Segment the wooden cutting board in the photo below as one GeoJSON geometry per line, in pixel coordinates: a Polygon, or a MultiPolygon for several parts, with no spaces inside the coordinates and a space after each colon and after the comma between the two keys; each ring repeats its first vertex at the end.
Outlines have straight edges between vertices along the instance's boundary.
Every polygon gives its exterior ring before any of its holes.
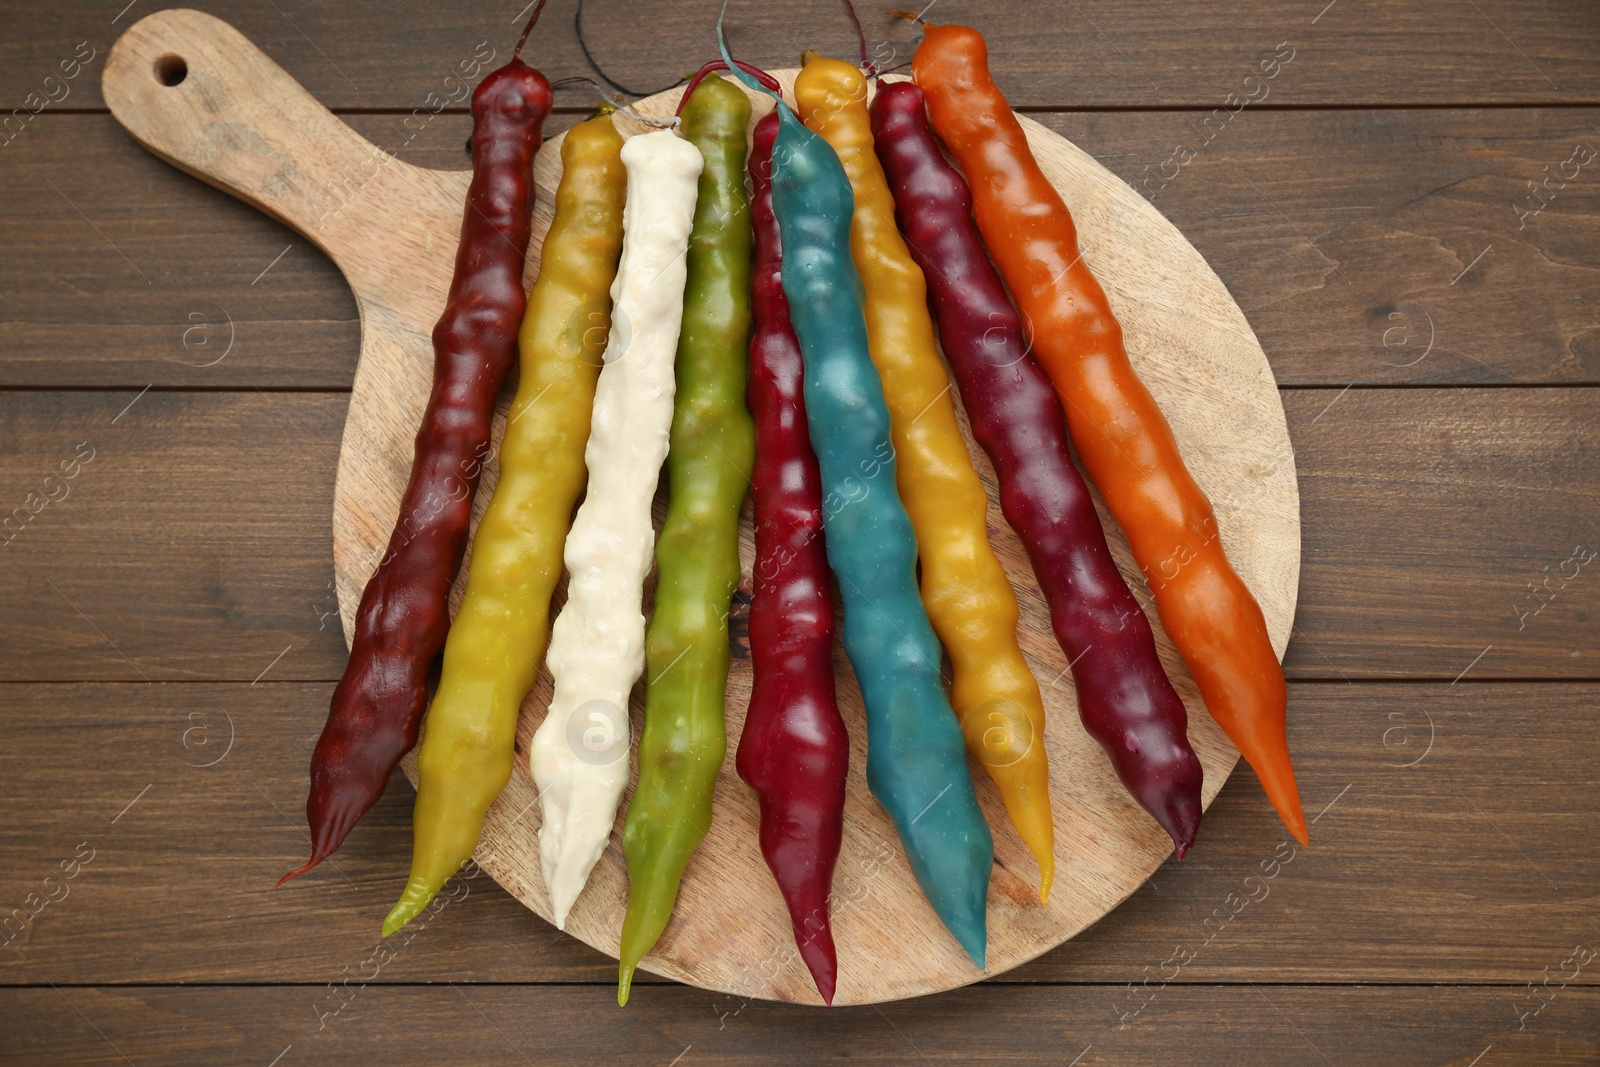
{"type": "MultiPolygon", "coordinates": [[[[161,158],[282,220],[325,250],[353,288],[361,316],[361,350],[339,463],[332,524],[338,592],[347,639],[361,592],[395,522],[432,371],[431,328],[444,307],[469,174],[421,169],[393,158],[352,131],[230,25],[198,11],[168,9],[129,27],[107,58],[102,87],[111,111],[136,139],[161,158]]],[[[837,1005],[884,1001],[942,991],[1008,970],[1071,938],[1131,895],[1171,852],[1167,837],[1125,794],[1102,753],[1078,723],[1071,679],[1024,551],[991,501],[988,530],[1022,602],[1021,645],[1044,691],[1057,841],[1057,880],[1048,906],[1036,901],[1037,867],[1009,824],[992,783],[974,764],[978,794],[995,837],[996,863],[989,891],[989,969],[978,970],[941,926],[911,876],[892,826],[866,788],[864,709],[846,658],[836,649],[840,705],[853,735],[846,831],[835,882],[834,919],[840,959],[837,1005]]],[[[1271,369],[1246,319],[1214,272],[1171,223],[1089,155],[1025,117],[1022,123],[1046,172],[1075,213],[1085,254],[1119,314],[1132,360],[1168,416],[1190,468],[1216,508],[1226,551],[1261,603],[1280,658],[1291,631],[1300,563],[1299,505],[1293,453],[1271,369]]],[[[820,1002],[794,948],[786,912],[757,847],[757,804],[728,759],[717,787],[713,829],[689,866],[674,918],[644,968],[660,975],[737,995],[809,1003],[820,1002]]],[[[516,773],[488,817],[477,859],[485,870],[536,913],[550,916],[537,856],[538,806],[525,762],[528,740],[544,713],[552,689],[545,673],[522,709],[516,773]]],[[[1123,536],[1102,505],[1101,512],[1116,559],[1150,613],[1165,664],[1190,712],[1190,734],[1205,768],[1204,801],[1210,805],[1238,755],[1204,710],[1191,679],[1162,630],[1123,536]]],[[[619,817],[616,832],[566,927],[572,935],[615,957],[627,890],[619,817]]],[[[742,602],[732,618],[735,647],[726,703],[730,755],[739,737],[751,686],[742,602]]],[[[532,284],[560,170],[558,136],[538,154],[537,203],[527,279],[532,284]]],[[[676,89],[636,104],[640,113],[668,116],[680,96],[676,89]]],[[[747,595],[753,550],[747,509],[740,538],[747,595]]],[[[975,464],[994,500],[994,472],[967,435],[975,464]]],[[[474,509],[480,514],[497,478],[490,463],[474,509]]],[[[642,728],[642,681],[630,706],[634,738],[642,728]]],[[[494,431],[498,441],[513,383],[508,383],[494,431]]],[[[646,127],[619,114],[618,127],[631,136],[646,127]]],[[[1209,836],[1203,824],[1195,850],[1203,857],[1209,836]]],[[[397,895],[406,859],[395,857],[397,895]]],[[[773,72],[790,89],[793,71],[773,72]]],[[[755,97],[756,118],[771,102],[755,97]]]]}

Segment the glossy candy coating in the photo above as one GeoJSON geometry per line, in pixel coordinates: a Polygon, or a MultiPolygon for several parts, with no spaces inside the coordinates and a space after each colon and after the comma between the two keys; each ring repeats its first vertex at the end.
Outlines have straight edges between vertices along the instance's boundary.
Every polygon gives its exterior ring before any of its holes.
{"type": "Polygon", "coordinates": [[[913,873],[942,921],[980,967],[986,955],[986,890],[993,862],[993,841],[977,803],[959,728],[940,678],[941,651],[915,585],[916,541],[898,492],[889,414],[879,378],[869,355],[861,283],[850,253],[850,225],[854,204],[850,183],[833,149],[780,104],[780,128],[773,150],[773,202],[784,252],[783,286],[804,358],[807,418],[822,475],[827,554],[844,602],[844,643],[861,687],[868,717],[868,785],[895,823],[913,873]]]}
{"type": "Polygon", "coordinates": [[[562,571],[562,552],[574,507],[587,479],[584,457],[597,378],[610,321],[610,289],[620,254],[626,176],[619,156],[623,142],[608,113],[571,127],[561,144],[562,176],[556,192],[554,217],[540,252],[540,273],[530,295],[519,335],[521,374],[499,450],[498,482],[474,535],[465,593],[447,639],[439,687],[425,721],[419,749],[411,873],[401,898],[383,924],[386,936],[409,922],[474,853],[486,811],[510,779],[519,710],[533,684],[548,642],[551,597],[562,571]]]}
{"type": "Polygon", "coordinates": [[[863,283],[870,355],[879,373],[891,418],[898,488],[915,531],[921,571],[920,593],[935,631],[951,660],[951,703],[961,723],[968,751],[994,779],[1014,827],[1040,866],[1040,899],[1047,899],[1055,868],[1042,695],[1018,643],[1019,608],[1013,589],[987,538],[988,499],[957,423],[949,376],[937,352],[927,305],[925,279],[895,226],[895,203],[873,145],[865,77],[859,68],[839,60],[811,57],[794,84],[798,115],[834,148],[855,192],[850,247],[863,283]]]}
{"type": "Polygon", "coordinates": [[[1187,714],[1158,659],[1151,626],[1113,561],[1088,488],[1071,461],[1063,412],[1046,375],[1030,355],[1024,329],[971,219],[971,196],[963,178],[942,156],[925,115],[922,94],[912,82],[881,85],[871,105],[875,148],[894,192],[897,219],[913,255],[924,266],[943,348],[958,382],[976,439],[990,455],[998,478],[1002,510],[1023,541],[1049,607],[1053,628],[1071,669],[1083,726],[1103,747],[1126,788],[1172,837],[1179,858],[1190,848],[1201,819],[1202,767],[1186,736],[1187,714]]]}
{"type": "Polygon", "coordinates": [[[612,291],[612,327],[599,376],[585,456],[589,486],[566,541],[564,557],[569,576],[568,597],[554,626],[547,660],[555,684],[551,704],[530,745],[529,760],[542,814],[539,832],[540,862],[556,925],[561,928],[610,838],[630,772],[627,707],[630,692],[644,666],[643,584],[651,566],[655,538],[650,507],[668,448],[674,393],[673,363],[682,318],[686,252],[702,159],[697,149],[668,130],[629,137],[620,153],[627,175],[623,249],[612,291]]]}
{"type": "Polygon", "coordinates": [[[435,359],[433,387],[417,435],[412,469],[386,553],[367,585],[357,611],[349,661],[332,698],[328,719],[312,756],[307,812],[313,844],[310,860],[279,883],[306,872],[338,848],[356,822],[378,800],[403,756],[416,744],[427,697],[428,674],[440,655],[449,625],[448,596],[465,550],[474,493],[489,452],[494,402],[516,352],[516,340],[526,301],[522,280],[531,226],[533,161],[553,96],[548,79],[516,57],[488,75],[473,93],[473,174],[467,195],[456,262],[444,312],[433,332],[435,359]]]}

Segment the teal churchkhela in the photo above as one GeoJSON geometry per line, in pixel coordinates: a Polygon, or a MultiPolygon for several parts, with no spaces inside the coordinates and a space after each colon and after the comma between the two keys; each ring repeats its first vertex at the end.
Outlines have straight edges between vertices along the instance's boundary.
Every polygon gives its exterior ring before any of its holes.
{"type": "MultiPolygon", "coordinates": [[[[920,598],[915,579],[916,547],[912,526],[897,492],[889,416],[878,374],[869,357],[861,282],[849,250],[854,194],[835,152],[779,99],[780,127],[773,151],[773,207],[779,223],[784,260],[782,281],[805,364],[804,389],[808,421],[827,499],[844,503],[824,510],[827,556],[838,581],[844,606],[843,640],[865,700],[868,726],[868,785],[895,823],[913,873],[942,921],[980,968],[986,952],[986,896],[993,860],[993,841],[979,806],[966,762],[962,734],[940,679],[941,649],[920,598]]],[[[736,68],[723,46],[723,58],[747,86],[766,91],[736,68]]]]}

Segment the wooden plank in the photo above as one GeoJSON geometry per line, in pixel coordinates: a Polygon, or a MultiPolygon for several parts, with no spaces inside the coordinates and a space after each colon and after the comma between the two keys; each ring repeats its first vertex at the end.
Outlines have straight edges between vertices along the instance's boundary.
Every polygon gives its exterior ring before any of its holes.
{"type": "Polygon", "coordinates": [[[114,393],[11,393],[0,396],[0,484],[8,526],[0,552],[10,617],[0,628],[7,654],[0,668],[8,678],[227,679],[337,678],[346,656],[333,594],[330,528],[334,473],[346,398],[341,395],[128,392],[114,393]]]}
{"type": "MultiPolygon", "coordinates": [[[[1276,0],[1241,8],[1161,2],[1131,5],[1107,0],[1084,0],[1070,5],[969,5],[944,14],[985,31],[1000,85],[1016,103],[1029,106],[1222,106],[1226,94],[1250,92],[1243,80],[1283,42],[1296,51],[1289,73],[1270,99],[1299,106],[1600,100],[1600,73],[1591,61],[1600,48],[1600,21],[1585,0],[1542,0],[1517,5],[1501,0],[1441,9],[1424,1],[1341,0],[1334,4],[1276,0]]],[[[242,0],[211,0],[203,8],[233,23],[331,107],[421,108],[430,93],[458,94],[457,65],[493,48],[497,62],[510,52],[520,5],[400,3],[369,7],[260,5],[242,0]]],[[[74,108],[99,105],[98,74],[107,47],[150,5],[54,5],[30,14],[25,28],[0,41],[0,98],[7,108],[30,106],[29,92],[74,108]],[[71,60],[80,45],[93,59],[61,96],[59,63],[71,60]]],[[[638,5],[619,0],[589,0],[585,9],[585,35],[596,57],[620,82],[645,94],[670,84],[713,56],[717,0],[638,5]]],[[[730,45],[740,57],[767,67],[789,66],[804,48],[853,57],[858,44],[843,11],[790,0],[732,5],[727,24],[730,45]]],[[[553,79],[590,73],[573,34],[573,4],[553,6],[530,45],[528,58],[553,79]]],[[[911,24],[889,17],[883,5],[860,5],[871,52],[889,66],[906,61],[920,36],[911,24]]],[[[574,90],[561,95],[563,103],[588,102],[574,90]]]]}
{"type": "MultiPolygon", "coordinates": [[[[325,872],[275,891],[277,878],[304,859],[306,769],[333,690],[330,684],[268,683],[161,685],[0,686],[0,773],[16,783],[17,820],[0,837],[1,923],[83,842],[93,857],[67,885],[67,896],[39,911],[0,953],[0,982],[71,981],[65,974],[103,974],[111,981],[336,981],[357,972],[379,942],[379,925],[407,876],[413,791],[400,774],[325,872]],[[86,753],[120,754],[92,772],[83,773],[86,753]],[[241,939],[241,920],[254,932],[241,939]]],[[[402,981],[530,976],[537,980],[615,980],[615,964],[541,920],[485,877],[452,884],[439,908],[390,942],[398,956],[383,969],[402,981]]]]}
{"type": "MultiPolygon", "coordinates": [[[[1376,684],[1291,686],[1291,737],[1309,815],[1317,816],[1309,849],[1290,844],[1248,770],[1238,770],[1208,813],[1197,847],[1184,862],[1167,862],[1147,885],[1085,934],[1000,981],[1112,983],[1125,1009],[1127,982],[1167,1010],[1162,983],[1391,982],[1539,983],[1579,942],[1600,948],[1600,931],[1588,905],[1600,847],[1590,830],[1600,814],[1593,769],[1600,757],[1599,686],[1591,684],[1376,684]]],[[[0,688],[0,774],[8,783],[8,824],[0,833],[0,920],[17,907],[38,908],[0,950],[0,984],[339,982],[349,973],[382,982],[609,982],[616,963],[543,922],[483,876],[457,883],[438,912],[391,943],[397,956],[371,975],[378,926],[406,876],[412,791],[400,777],[336,858],[313,876],[275,892],[276,876],[303,858],[305,766],[327,708],[329,684],[6,685],[0,688]],[[92,856],[51,903],[27,902],[74,855],[92,856]]],[[[1600,973],[1591,967],[1575,980],[1591,985],[1600,973]]]]}
{"type": "Polygon", "coordinates": [[[1099,986],[982,987],[891,1005],[827,1010],[738,1001],[677,987],[641,989],[624,1012],[615,1008],[605,987],[445,987],[357,989],[338,1015],[324,1015],[336,996],[325,988],[93,988],[9,990],[0,995],[0,1035],[21,1063],[100,1064],[156,1061],[166,1064],[409,1064],[556,1065],[602,1063],[783,1065],[845,1060],[853,1064],[1140,1065],[1169,1062],[1234,1067],[1320,1067],[1346,1065],[1489,1067],[1515,1063],[1562,1067],[1593,1064],[1600,1053],[1600,990],[1567,988],[1520,1032],[1512,1010],[1518,990],[1438,987],[1189,987],[1167,993],[1158,1019],[1117,1029],[1118,991],[1099,986]]]}
{"type": "Polygon", "coordinates": [[[307,240],[236,200],[177,171],[145,152],[106,115],[41,117],[0,160],[0,192],[8,202],[5,219],[15,247],[31,251],[0,260],[0,337],[6,385],[109,384],[141,388],[150,383],[189,388],[348,388],[357,361],[358,319],[352,294],[332,264],[307,240]]]}
{"type": "Polygon", "coordinates": [[[1169,216],[1228,283],[1265,348],[1280,383],[1600,383],[1600,176],[1600,111],[1547,109],[1538,111],[1304,112],[1243,111],[1229,122],[1193,114],[1063,114],[1036,117],[1087,149],[1169,216]],[[1529,184],[1547,180],[1536,196],[1529,184]]]}
{"type": "MultiPolygon", "coordinates": [[[[1564,187],[1553,177],[1546,209],[1523,220],[1536,202],[1526,182],[1559,174],[1579,143],[1600,149],[1600,110],[1311,112],[1246,110],[1225,126],[1202,126],[1206,116],[1189,113],[1045,113],[1032,116],[1078,143],[1155,202],[1207,258],[1242,305],[1282,384],[1600,382],[1600,275],[1593,251],[1600,239],[1600,160],[1564,187]]],[[[103,115],[45,115],[0,156],[0,193],[15,254],[0,261],[0,384],[38,387],[349,388],[358,344],[354,301],[336,269],[303,238],[149,155],[103,115]]],[[[463,168],[468,117],[444,113],[409,131],[397,115],[348,115],[356,130],[420,166],[463,168]]],[[[552,133],[573,121],[563,114],[551,121],[552,133]]]]}
{"type": "Polygon", "coordinates": [[[1596,677],[1600,635],[1590,620],[1600,600],[1595,559],[1600,552],[1600,482],[1592,476],[1600,457],[1600,391],[1592,389],[1458,390],[1325,390],[1285,393],[1303,503],[1303,568],[1296,630],[1286,662],[1293,676],[1334,678],[1424,676],[1450,680],[1461,678],[1596,677]]]}
{"type": "MultiPolygon", "coordinates": [[[[0,500],[21,530],[0,550],[11,610],[0,614],[0,640],[11,653],[0,664],[0,680],[199,679],[250,681],[267,669],[273,679],[337,679],[346,655],[332,616],[330,522],[333,473],[346,401],[344,395],[146,393],[120,393],[0,393],[0,433],[15,446],[0,458],[0,500]],[[96,452],[69,483],[44,482],[84,442],[96,452]]],[[[1311,678],[1455,678],[1596,678],[1600,639],[1590,621],[1600,602],[1594,554],[1600,551],[1600,486],[1590,474],[1600,463],[1600,393],[1595,390],[1322,390],[1284,393],[1302,498],[1303,562],[1299,610],[1286,661],[1291,676],[1311,678]]],[[[1244,501],[1214,500],[1223,526],[1244,501]]]]}
{"type": "Polygon", "coordinates": [[[1592,910],[1592,871],[1600,852],[1588,831],[1600,809],[1594,786],[1600,728],[1592,712],[1599,693],[1592,684],[1462,684],[1291,684],[1290,737],[1308,816],[1313,818],[1310,847],[1298,849],[1274,822],[1254,777],[1241,767],[1210,810],[1195,851],[1183,862],[1171,862],[1116,912],[1083,936],[1013,974],[1014,980],[1079,981],[1108,977],[1158,988],[1164,981],[1536,983],[1581,941],[1600,950],[1600,929],[1592,910]]]}

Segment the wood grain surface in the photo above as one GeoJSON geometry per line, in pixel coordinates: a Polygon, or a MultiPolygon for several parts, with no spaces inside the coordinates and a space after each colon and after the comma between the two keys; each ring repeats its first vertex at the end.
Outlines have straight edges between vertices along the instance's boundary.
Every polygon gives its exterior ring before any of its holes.
{"type": "MultiPolygon", "coordinates": [[[[1446,4],[1416,0],[1263,0],[1240,10],[1168,0],[1073,0],[1065,4],[985,4],[943,0],[927,17],[973,25],[990,41],[1000,87],[1018,107],[1223,108],[1228,92],[1248,93],[1244,78],[1283,42],[1296,50],[1294,65],[1266,102],[1286,106],[1580,102],[1600,104],[1600,72],[1592,62],[1600,44],[1600,21],[1588,0],[1486,0],[1446,4]]],[[[320,100],[335,108],[379,108],[404,114],[430,105],[428,94],[447,96],[456,62],[486,45],[507,54],[526,5],[463,0],[443,6],[414,0],[358,5],[210,0],[202,5],[258,43],[320,100]]],[[[714,27],[721,0],[586,0],[585,35],[596,61],[639,96],[666,87],[715,55],[714,27]]],[[[25,29],[0,38],[0,100],[18,108],[82,41],[103,54],[121,31],[157,4],[51,4],[30,12],[25,29]]],[[[857,39],[842,8],[801,0],[745,0],[731,3],[726,28],[734,54],[768,68],[790,67],[807,47],[832,55],[855,55],[857,39]]],[[[528,50],[529,60],[553,78],[590,74],[571,27],[577,0],[550,8],[528,50]]],[[[889,16],[894,4],[857,4],[870,50],[885,67],[908,61],[920,36],[910,22],[889,16]]],[[[98,87],[92,78],[72,82],[71,106],[100,105],[98,87]]],[[[593,98],[573,88],[557,98],[562,105],[589,109],[593,98]]]]}
{"type": "MultiPolygon", "coordinates": [[[[866,713],[842,648],[835,653],[840,708],[851,734],[851,765],[832,916],[841,959],[835,1006],[870,1003],[938,992],[1011,969],[1082,931],[1133,892],[1170,851],[1162,833],[1129,798],[1096,744],[1078,727],[1075,695],[1024,548],[996,513],[990,539],[1020,596],[1019,638],[1044,689],[1056,840],[1058,888],[1046,904],[1036,900],[1037,866],[1011,828],[998,793],[974,767],[980,805],[996,836],[995,871],[989,886],[987,967],[977,969],[942,928],[905,861],[892,822],[866,788],[866,713]]],[[[1131,358],[1170,419],[1196,479],[1212,498],[1230,559],[1260,601],[1280,656],[1292,624],[1300,563],[1299,503],[1293,456],[1271,371],[1245,319],[1215,274],[1173,226],[1085,153],[1024,118],[1040,163],[1076,211],[1084,253],[1117,308],[1131,358]]],[[[640,966],[655,973],[738,996],[820,1004],[814,984],[794,950],[791,924],[757,847],[759,812],[755,797],[725,761],[717,783],[712,826],[685,871],[671,923],[640,966]]],[[[394,344],[371,344],[376,315],[364,315],[363,351],[345,429],[333,519],[336,580],[347,635],[364,587],[393,529],[410,464],[410,440],[431,386],[431,347],[414,347],[420,331],[394,344]]],[[[532,738],[552,697],[547,674],[525,701],[517,732],[517,761],[510,782],[486,815],[477,862],[539,915],[552,912],[539,867],[537,791],[525,765],[532,738]]],[[[620,833],[625,801],[609,845],[568,919],[566,930],[592,946],[616,953],[629,886],[620,833]]],[[[1206,772],[1201,801],[1210,803],[1238,757],[1205,708],[1145,597],[1167,669],[1188,707],[1193,743],[1206,772]]],[[[730,748],[737,745],[752,680],[747,657],[730,667],[726,715],[730,748]]],[[[558,138],[542,149],[535,171],[540,203],[550,204],[559,176],[558,138]]],[[[443,306],[445,272],[395,305],[423,315],[443,306]]],[[[1130,582],[1140,581],[1124,537],[1102,507],[1111,546],[1130,582]]],[[[675,113],[681,91],[675,90],[636,102],[639,114],[660,119],[675,113]]],[[[755,544],[747,509],[740,532],[744,592],[750,591],[755,544]]],[[[963,431],[989,495],[997,496],[994,475],[961,415],[963,431]]],[[[497,479],[493,460],[486,467],[474,511],[480,516],[497,479]]],[[[643,686],[629,704],[633,738],[644,730],[643,686]]],[[[651,128],[623,116],[617,125],[633,135],[651,128]]],[[[751,125],[772,106],[754,93],[751,125]]],[[[797,71],[773,71],[788,91],[797,71]]],[[[655,521],[665,518],[666,493],[655,500],[655,521]]],[[[501,436],[508,400],[503,397],[494,438],[501,436]]],[[[439,266],[448,265],[447,242],[440,239],[439,266]]],[[[535,242],[549,224],[539,212],[535,242]]],[[[381,259],[381,236],[366,253],[381,259]]]]}
{"type": "Polygon", "coordinates": [[[1130,994],[1093,986],[972,988],[939,998],[940,1011],[924,1015],[905,1004],[839,1010],[820,1028],[817,1013],[797,1006],[744,1002],[684,988],[642,990],[626,1029],[595,1016],[592,988],[544,987],[537,1010],[530,1010],[523,987],[357,989],[347,1002],[319,989],[38,989],[0,992],[0,1011],[31,1019],[17,1052],[27,1062],[73,1064],[122,1063],[119,1055],[179,1064],[294,1062],[451,1062],[462,1054],[460,1033],[475,1033],[470,1062],[485,1065],[571,1065],[640,1060],[656,1064],[711,1062],[811,1065],[849,1049],[849,1062],[869,1065],[1159,1062],[1182,1050],[1180,1063],[1260,1067],[1333,1063],[1364,1067],[1417,1063],[1472,1067],[1495,1061],[1544,1067],[1590,1067],[1600,1052],[1600,990],[1565,989],[1522,1031],[1516,1025],[1517,989],[1458,987],[1437,992],[1412,987],[1172,988],[1124,1029],[1117,1026],[1130,994]]]}
{"type": "MultiPolygon", "coordinates": [[[[337,680],[347,658],[334,599],[330,508],[348,395],[234,390],[221,393],[133,390],[0,393],[0,484],[20,506],[48,472],[85,440],[98,450],[60,504],[51,503],[1,550],[8,610],[0,613],[0,681],[201,680],[337,680]]],[[[1563,564],[1580,544],[1600,548],[1600,433],[1600,389],[1352,389],[1336,386],[1283,392],[1300,485],[1305,548],[1295,628],[1285,660],[1290,677],[1310,680],[1425,679],[1449,682],[1471,665],[1467,678],[1600,680],[1600,581],[1559,581],[1563,564]]]]}
{"type": "MultiPolygon", "coordinates": [[[[1457,686],[1411,683],[1291,683],[1291,733],[1314,837],[1259,888],[1262,862],[1291,853],[1253,775],[1235,773],[1212,806],[1192,857],[1167,863],[1127,902],[1066,945],[997,979],[1004,982],[1140,983],[1184,944],[1197,956],[1169,978],[1178,983],[1422,983],[1520,984],[1537,977],[1568,938],[1582,941],[1600,844],[1587,829],[1600,814],[1593,769],[1600,757],[1599,684],[1463,683],[1457,686]],[[1226,921],[1231,895],[1256,898],[1226,921]]],[[[8,686],[0,747],[15,822],[29,833],[6,843],[8,909],[84,840],[97,852],[58,909],[53,902],[0,955],[0,984],[307,983],[319,987],[358,967],[380,944],[377,925],[407,874],[412,793],[400,775],[322,880],[295,894],[271,888],[286,861],[303,849],[303,774],[333,683],[272,682],[256,684],[82,683],[8,686]],[[76,770],[84,750],[128,754],[92,777],[76,770]]],[[[483,876],[453,885],[447,905],[421,925],[375,982],[615,983],[615,961],[557,931],[483,876]]]]}
{"type": "MultiPolygon", "coordinates": [[[[98,450],[69,488],[0,548],[0,764],[9,816],[0,829],[0,919],[15,912],[81,841],[99,850],[69,890],[0,948],[0,1059],[8,1063],[385,1063],[496,1062],[796,1063],[844,1057],[875,1063],[1544,1065],[1598,1063],[1593,963],[1573,973],[1574,947],[1600,948],[1593,905],[1597,584],[1567,560],[1600,537],[1600,395],[1594,391],[1600,189],[1588,167],[1518,230],[1529,187],[1600,134],[1594,74],[1600,10],[1584,2],[1429,4],[1276,0],[1240,9],[1116,3],[934,7],[990,33],[1002,87],[1137,189],[1180,147],[1201,149],[1175,180],[1142,190],[1216,268],[1259,335],[1281,385],[1302,493],[1305,551],[1297,624],[1288,649],[1292,738],[1317,836],[1254,901],[1215,931],[1283,837],[1249,773],[1234,774],[1210,810],[1199,847],[1078,938],[995,981],[935,997],[827,1014],[652,984],[622,1013],[609,1007],[615,964],[544,923],[482,877],[370,981],[375,921],[402,879],[412,794],[399,776],[329,878],[304,895],[270,894],[265,883],[300,855],[301,770],[344,656],[331,589],[329,498],[358,347],[356,303],[335,268],[300,236],[150,157],[102,110],[98,76],[115,35],[160,4],[115,2],[0,11],[0,91],[18,107],[84,41],[97,51],[67,96],[0,135],[0,505],[21,507],[81,441],[98,450]],[[1280,40],[1298,49],[1270,90],[1206,141],[1201,123],[1280,40]]],[[[509,48],[510,7],[203,2],[242,28],[363,136],[421,167],[461,168],[469,119],[451,106],[409,140],[395,130],[481,40],[509,48]]],[[[623,83],[651,89],[681,74],[663,57],[708,55],[710,46],[669,5],[638,5],[637,32],[617,31],[615,0],[590,0],[590,44],[623,83]]],[[[734,48],[781,67],[805,44],[842,52],[852,43],[837,11],[734,3],[734,48]]],[[[533,56],[554,77],[583,73],[567,1],[555,0],[533,56]]],[[[569,91],[550,129],[568,125],[593,97],[569,91]]],[[[862,8],[870,36],[915,37],[862,8]]],[[[677,5],[707,29],[711,2],[677,5]]]]}

